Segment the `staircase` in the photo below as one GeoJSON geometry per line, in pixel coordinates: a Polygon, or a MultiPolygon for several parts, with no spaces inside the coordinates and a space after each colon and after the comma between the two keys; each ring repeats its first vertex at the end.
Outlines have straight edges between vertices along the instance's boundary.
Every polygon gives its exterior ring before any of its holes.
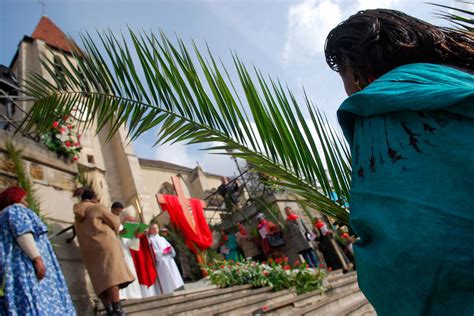
{"type": "MultiPolygon", "coordinates": [[[[356,272],[344,274],[340,272],[333,272],[326,279],[326,291],[322,293],[318,291],[297,295],[294,289],[285,290],[274,292],[268,287],[256,289],[248,285],[238,286],[227,288],[218,288],[209,285],[195,289],[188,289],[170,294],[141,300],[131,300],[123,302],[124,311],[130,316],[149,315],[191,315],[195,316],[202,315],[257,315],[262,314],[299,316],[300,315],[335,315],[339,316],[350,315],[356,316],[367,315],[376,315],[375,311],[358,288],[356,272]]],[[[97,310],[96,315],[106,315],[101,305],[97,310]]]]}

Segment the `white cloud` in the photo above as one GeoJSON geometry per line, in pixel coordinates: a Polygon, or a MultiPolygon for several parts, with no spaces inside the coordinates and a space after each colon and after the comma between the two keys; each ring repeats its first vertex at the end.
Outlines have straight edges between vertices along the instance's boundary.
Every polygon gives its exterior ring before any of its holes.
{"type": "Polygon", "coordinates": [[[200,164],[204,171],[221,175],[231,176],[237,173],[236,169],[236,165],[234,161],[231,157],[226,155],[210,154],[205,154],[200,164]]]}
{"type": "Polygon", "coordinates": [[[330,0],[303,0],[297,4],[289,7],[288,16],[288,32],[282,55],[283,63],[287,64],[295,61],[311,63],[313,58],[318,54],[323,52],[326,38],[329,32],[336,26],[346,18],[360,10],[364,9],[387,8],[393,8],[401,0],[362,0],[352,1],[330,0]]]}
{"type": "Polygon", "coordinates": [[[176,143],[171,145],[167,144],[161,145],[157,148],[155,154],[153,158],[157,160],[161,160],[165,161],[179,165],[192,168],[196,166],[196,161],[192,155],[187,151],[187,145],[183,143],[176,143]]]}
{"type": "Polygon", "coordinates": [[[358,4],[357,11],[359,10],[368,9],[374,9],[381,8],[388,9],[393,8],[396,3],[400,1],[398,0],[357,0],[358,4]]]}
{"type": "Polygon", "coordinates": [[[339,6],[336,2],[329,0],[305,0],[300,3],[289,8],[288,19],[288,34],[283,53],[283,62],[288,63],[290,59],[298,58],[311,57],[323,51],[326,37],[330,30],[341,21],[341,10],[339,6]]]}

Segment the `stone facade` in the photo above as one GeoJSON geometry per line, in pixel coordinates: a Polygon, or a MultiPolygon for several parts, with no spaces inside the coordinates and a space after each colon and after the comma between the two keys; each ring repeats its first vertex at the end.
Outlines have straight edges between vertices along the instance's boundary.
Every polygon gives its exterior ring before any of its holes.
{"type": "MultiPolygon", "coordinates": [[[[168,187],[172,177],[178,175],[182,177],[184,190],[191,197],[203,198],[220,184],[220,176],[206,173],[199,167],[192,169],[160,161],[147,160],[138,158],[134,151],[133,146],[126,137],[126,130],[122,127],[111,139],[107,140],[109,126],[105,126],[98,134],[95,133],[96,122],[83,131],[81,139],[82,150],[76,162],[72,163],[60,159],[43,145],[21,135],[6,131],[0,129],[0,190],[17,183],[13,165],[6,153],[5,146],[7,141],[13,142],[16,148],[23,150],[23,158],[27,172],[33,183],[41,204],[42,214],[50,228],[50,232],[55,249],[79,315],[92,315],[95,297],[90,281],[79,254],[77,239],[69,243],[65,242],[72,233],[55,236],[59,231],[71,226],[74,220],[72,210],[77,200],[72,197],[73,191],[80,185],[76,180],[80,166],[104,205],[108,207],[115,201],[120,201],[126,206],[133,205],[139,211],[142,221],[147,222],[161,212],[154,196],[163,188],[168,187]]],[[[71,54],[64,50],[64,44],[58,48],[56,39],[48,38],[48,34],[58,37],[64,37],[63,32],[47,18],[43,17],[32,36],[24,36],[12,61],[10,68],[20,83],[27,78],[28,72],[34,72],[49,80],[54,80],[43,68],[40,62],[40,56],[44,54],[47,58],[60,60],[67,58],[74,64],[71,54]],[[44,34],[44,38],[39,37],[34,34],[44,34]]],[[[20,101],[16,103],[18,109],[11,119],[18,122],[24,118],[24,113],[32,107],[32,102],[20,101]]],[[[76,123],[82,128],[85,123],[76,116],[76,123]]],[[[6,108],[0,104],[0,114],[6,114],[6,108]]],[[[63,60],[63,65],[68,63],[63,60]]]]}

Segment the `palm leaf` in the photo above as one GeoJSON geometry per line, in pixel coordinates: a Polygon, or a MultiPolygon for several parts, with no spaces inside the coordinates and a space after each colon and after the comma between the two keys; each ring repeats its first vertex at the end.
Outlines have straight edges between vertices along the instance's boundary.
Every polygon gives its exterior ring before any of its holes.
{"type": "MultiPolygon", "coordinates": [[[[348,210],[330,199],[333,192],[349,201],[350,165],[349,152],[344,141],[329,125],[324,115],[318,111],[307,96],[304,107],[300,107],[294,95],[278,81],[265,77],[255,68],[250,72],[236,54],[233,54],[233,70],[237,75],[238,81],[234,82],[227,68],[215,59],[208,47],[206,54],[202,54],[194,42],[190,51],[179,37],[174,45],[162,32],[159,37],[151,33],[135,33],[129,29],[129,39],[118,38],[110,31],[99,33],[99,39],[95,42],[88,33],[81,36],[85,49],[81,56],[75,55],[76,62],[67,61],[66,70],[54,84],[34,73],[26,82],[27,93],[36,100],[23,127],[27,129],[46,130],[52,123],[52,112],[69,113],[80,104],[85,108],[84,118],[89,125],[96,121],[98,131],[109,125],[109,138],[124,124],[132,140],[155,127],[158,131],[156,144],[183,141],[192,144],[219,144],[206,148],[214,153],[229,154],[247,160],[260,172],[274,177],[275,184],[287,187],[303,198],[306,204],[342,221],[348,223],[348,210]],[[61,89],[60,81],[67,89],[61,89]]],[[[52,61],[44,58],[42,64],[50,73],[54,73],[52,61]]]]}
{"type": "MultiPolygon", "coordinates": [[[[444,12],[438,12],[437,15],[453,24],[457,28],[470,32],[474,32],[474,11],[466,10],[445,5],[433,3],[428,3],[430,4],[444,9],[448,9],[456,13],[444,12]]],[[[460,3],[469,4],[474,6],[474,2],[470,2],[456,1],[460,3]]]]}

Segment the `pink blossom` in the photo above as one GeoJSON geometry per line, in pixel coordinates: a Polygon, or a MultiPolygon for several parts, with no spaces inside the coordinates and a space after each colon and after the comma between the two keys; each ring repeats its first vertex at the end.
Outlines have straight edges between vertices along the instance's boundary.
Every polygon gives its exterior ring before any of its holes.
{"type": "Polygon", "coordinates": [[[66,141],[65,144],[65,146],[69,148],[70,146],[71,148],[71,142],[70,141],[66,141]]]}
{"type": "Polygon", "coordinates": [[[59,126],[59,122],[58,121],[54,121],[52,125],[53,128],[57,128],[59,126]]]}
{"type": "Polygon", "coordinates": [[[80,147],[80,143],[79,142],[75,142],[74,145],[76,147],[80,147]]]}
{"type": "Polygon", "coordinates": [[[64,134],[66,132],[66,128],[62,127],[59,129],[59,130],[61,134],[64,134]]]}
{"type": "Polygon", "coordinates": [[[285,270],[289,270],[292,268],[288,265],[286,265],[282,268],[285,270]]]}
{"type": "Polygon", "coordinates": [[[77,161],[78,159],[77,155],[76,157],[75,155],[73,158],[74,161],[77,161]]]}

